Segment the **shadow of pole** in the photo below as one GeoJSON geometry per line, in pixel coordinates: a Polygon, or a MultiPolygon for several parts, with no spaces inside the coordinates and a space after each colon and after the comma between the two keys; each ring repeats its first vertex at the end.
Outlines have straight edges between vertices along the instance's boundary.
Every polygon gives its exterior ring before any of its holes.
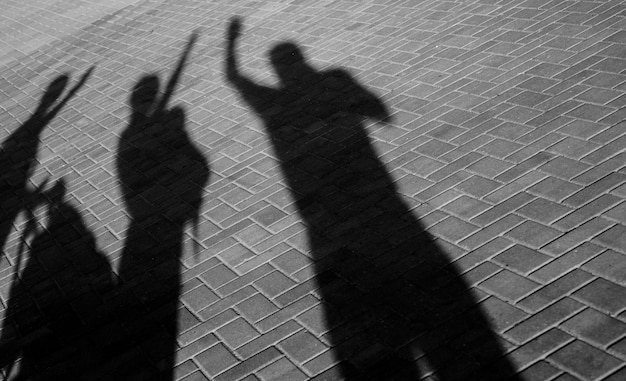
{"type": "Polygon", "coordinates": [[[298,46],[292,43],[281,43],[270,50],[270,59],[280,83],[276,89],[254,83],[239,71],[236,53],[236,44],[241,32],[241,21],[236,18],[231,21],[227,36],[226,78],[246,102],[263,120],[300,215],[307,226],[312,258],[316,266],[319,291],[325,307],[325,318],[329,330],[325,335],[341,363],[333,370],[346,379],[397,380],[419,379],[432,373],[438,380],[503,380],[516,374],[510,364],[503,360],[504,351],[466,283],[398,195],[390,175],[375,153],[362,123],[367,117],[383,122],[391,119],[385,105],[374,95],[362,87],[345,71],[337,69],[319,72],[308,64],[298,46]]]}

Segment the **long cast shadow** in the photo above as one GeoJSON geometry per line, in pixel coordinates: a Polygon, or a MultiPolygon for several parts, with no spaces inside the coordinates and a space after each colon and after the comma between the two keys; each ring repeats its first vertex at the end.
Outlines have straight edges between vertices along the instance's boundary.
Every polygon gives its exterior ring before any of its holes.
{"type": "Polygon", "coordinates": [[[203,190],[209,179],[210,172],[208,162],[191,141],[185,130],[185,113],[182,107],[168,108],[168,104],[182,73],[191,48],[197,37],[194,33],[190,39],[171,78],[165,87],[163,94],[159,96],[159,78],[155,75],[147,75],[140,79],[134,88],[130,100],[132,114],[130,123],[122,133],[118,148],[117,166],[123,198],[130,220],[118,273],[123,283],[123,290],[131,290],[136,296],[136,300],[125,298],[120,305],[122,324],[126,332],[114,345],[126,360],[115,369],[116,379],[150,379],[173,380],[174,354],[176,348],[177,320],[176,312],[180,290],[180,259],[183,248],[184,227],[189,223],[197,225],[203,190]],[[133,353],[141,348],[149,350],[152,364],[138,364],[133,353]]]}
{"type": "Polygon", "coordinates": [[[34,235],[30,245],[29,255],[22,269],[16,268],[16,275],[10,289],[8,304],[0,342],[1,363],[6,380],[53,380],[68,379],[77,380],[92,379],[88,374],[108,359],[108,355],[97,340],[95,334],[99,326],[106,324],[105,319],[96,312],[104,306],[103,295],[113,290],[114,278],[108,260],[96,248],[94,235],[86,227],[78,211],[65,200],[66,187],[64,181],[59,181],[52,189],[32,196],[32,204],[46,205],[48,212],[48,223],[45,229],[37,228],[35,220],[30,220],[23,234],[27,236],[34,235]]]}
{"type": "Polygon", "coordinates": [[[64,74],[52,81],[43,95],[35,112],[3,142],[0,151],[0,196],[1,208],[0,231],[0,249],[3,248],[10,233],[12,225],[20,210],[27,206],[31,195],[27,187],[27,183],[32,174],[40,142],[40,135],[45,128],[63,108],[68,102],[85,83],[93,70],[93,66],[82,76],[80,80],[61,100],[56,103],[63,93],[69,81],[69,76],[64,74]]]}
{"type": "Polygon", "coordinates": [[[297,209],[306,224],[321,297],[325,306],[325,319],[329,329],[326,337],[341,363],[329,372],[347,379],[389,379],[408,380],[419,379],[431,373],[437,380],[502,380],[514,374],[512,366],[501,358],[505,353],[465,282],[449,263],[447,258],[399,196],[390,176],[374,151],[362,123],[367,118],[385,122],[390,118],[387,109],[377,97],[362,87],[346,72],[338,69],[319,72],[307,63],[300,49],[294,43],[281,43],[270,50],[270,59],[280,83],[276,89],[255,83],[240,72],[235,49],[241,28],[240,19],[231,20],[227,38],[226,74],[228,80],[263,120],[284,174],[296,200],[297,209]]]}
{"type": "MultiPolygon", "coordinates": [[[[3,142],[0,151],[0,197],[1,206],[0,217],[0,249],[4,247],[16,218],[21,211],[28,211],[43,201],[41,190],[29,190],[28,183],[36,163],[36,157],[40,143],[40,135],[46,127],[85,83],[93,70],[93,66],[78,81],[61,99],[69,81],[69,76],[64,74],[53,80],[44,93],[35,112],[3,142]]],[[[14,272],[0,338],[0,368],[10,374],[17,360],[21,356],[23,366],[16,370],[20,378],[33,372],[41,352],[32,351],[34,347],[41,344],[40,338],[50,332],[46,315],[42,309],[35,308],[35,304],[49,307],[45,300],[50,301],[50,295],[46,293],[54,282],[53,277],[47,276],[40,271],[34,271],[41,242],[44,238],[40,234],[33,240],[29,258],[21,275],[22,259],[25,248],[24,241],[29,232],[23,232],[14,268],[14,272]]],[[[58,221],[57,214],[50,213],[52,223],[51,228],[55,230],[54,224],[58,221]]],[[[27,225],[32,227],[32,219],[27,225]]]]}

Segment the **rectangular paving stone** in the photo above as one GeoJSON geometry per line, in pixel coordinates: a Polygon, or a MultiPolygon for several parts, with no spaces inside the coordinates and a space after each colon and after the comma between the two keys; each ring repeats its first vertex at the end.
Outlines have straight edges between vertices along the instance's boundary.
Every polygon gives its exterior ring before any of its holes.
{"type": "Polygon", "coordinates": [[[593,237],[613,226],[613,223],[603,218],[594,218],[589,221],[579,226],[543,247],[542,246],[542,251],[546,252],[553,255],[560,255],[588,241],[593,237]]]}
{"type": "Polygon", "coordinates": [[[262,294],[256,294],[234,306],[238,312],[250,322],[254,323],[270,315],[279,309],[262,294]]]}
{"type": "Polygon", "coordinates": [[[549,151],[558,154],[574,159],[579,160],[586,155],[591,152],[597,149],[599,145],[595,143],[571,137],[567,137],[549,148],[549,151]]]}
{"type": "Polygon", "coordinates": [[[559,129],[558,132],[562,133],[582,139],[588,139],[593,136],[601,132],[607,128],[605,125],[600,124],[581,120],[573,119],[566,125],[559,129]]]}
{"type": "Polygon", "coordinates": [[[223,296],[229,295],[247,286],[258,279],[270,273],[275,270],[270,264],[265,264],[252,270],[247,273],[234,278],[229,282],[216,289],[217,293],[223,296]]]}
{"type": "Polygon", "coordinates": [[[175,361],[178,365],[192,358],[203,351],[207,348],[213,346],[219,342],[219,338],[215,335],[213,333],[209,333],[189,343],[185,342],[188,340],[178,340],[185,345],[176,351],[175,356],[175,361]]]}
{"type": "Polygon", "coordinates": [[[563,201],[566,204],[570,206],[579,207],[583,205],[604,193],[606,193],[616,186],[626,181],[626,175],[619,173],[612,173],[604,178],[592,184],[587,186],[563,201]]]}
{"type": "Polygon", "coordinates": [[[622,253],[626,253],[626,226],[619,224],[607,230],[595,238],[598,242],[614,249],[622,253]]]}
{"type": "Polygon", "coordinates": [[[596,164],[620,151],[619,147],[623,147],[623,142],[625,138],[623,133],[624,121],[620,121],[608,127],[604,128],[596,134],[589,138],[589,140],[602,144],[602,148],[601,148],[589,155],[585,159],[590,162],[596,164]]]}
{"type": "Polygon", "coordinates": [[[438,181],[430,187],[414,195],[413,197],[419,200],[423,200],[425,201],[438,195],[439,194],[452,187],[471,176],[471,175],[463,171],[459,171],[453,174],[452,174],[444,179],[438,181]]]}
{"type": "Polygon", "coordinates": [[[541,93],[548,88],[558,83],[557,80],[541,77],[535,77],[533,76],[527,80],[517,86],[526,90],[537,92],[541,93]]]}
{"type": "Polygon", "coordinates": [[[481,214],[471,220],[470,221],[481,226],[485,226],[505,216],[511,212],[519,208],[532,200],[535,197],[525,192],[521,192],[481,214]]]}
{"type": "Polygon", "coordinates": [[[237,274],[225,265],[221,263],[206,271],[199,276],[205,282],[213,289],[217,289],[224,284],[229,282],[236,278],[237,274]]]}
{"type": "Polygon", "coordinates": [[[531,171],[511,181],[506,182],[506,184],[493,192],[484,197],[485,200],[492,203],[497,204],[506,200],[519,192],[527,190],[529,186],[537,183],[548,176],[547,175],[537,170],[531,170],[531,171]]]}
{"type": "Polygon", "coordinates": [[[562,367],[583,378],[588,379],[598,379],[610,373],[615,370],[621,365],[621,361],[607,353],[601,351],[580,340],[575,340],[549,356],[550,360],[555,362],[562,367]]]}
{"type": "Polygon", "coordinates": [[[433,139],[413,149],[414,151],[424,155],[426,155],[432,158],[438,158],[448,152],[457,147],[451,144],[440,141],[436,139],[433,139]]]}
{"type": "MultiPolygon", "coordinates": [[[[178,337],[178,341],[181,347],[184,347],[197,340],[203,338],[206,340],[210,338],[208,335],[215,330],[235,318],[236,314],[233,310],[228,309],[217,315],[186,331],[181,332],[178,337]]],[[[209,340],[215,340],[214,336],[209,340]]]]}
{"type": "Polygon", "coordinates": [[[537,198],[519,209],[515,212],[521,215],[544,224],[550,224],[561,217],[571,212],[572,209],[555,202],[541,198],[537,198]]]}
{"type": "Polygon", "coordinates": [[[506,111],[499,115],[500,118],[514,123],[518,123],[523,124],[537,117],[543,113],[541,111],[526,107],[516,106],[511,109],[506,111]]]}
{"type": "Polygon", "coordinates": [[[526,146],[518,150],[505,158],[507,160],[514,162],[520,162],[527,159],[540,152],[544,151],[549,147],[563,139],[563,135],[551,132],[546,133],[543,130],[540,137],[533,136],[532,132],[521,137],[518,141],[527,138],[533,139],[532,143],[524,145],[526,146]]]}
{"type": "Polygon", "coordinates": [[[506,335],[518,343],[522,344],[544,333],[548,330],[556,326],[561,322],[567,319],[585,308],[584,305],[570,298],[565,297],[544,309],[530,316],[525,320],[517,325],[506,331],[506,335]]]}
{"type": "Polygon", "coordinates": [[[505,269],[479,284],[481,288],[487,291],[513,303],[536,290],[540,285],[517,274],[505,269]]]}
{"type": "Polygon", "coordinates": [[[455,217],[451,216],[433,226],[429,230],[430,233],[450,241],[454,243],[464,238],[477,231],[480,228],[455,217]]]}
{"type": "Polygon", "coordinates": [[[208,381],[208,379],[202,372],[198,371],[197,371],[187,375],[183,378],[180,379],[183,381],[208,381]]]}
{"type": "Polygon", "coordinates": [[[550,96],[537,92],[529,91],[525,91],[510,99],[509,102],[522,106],[529,107],[533,107],[542,102],[550,98],[550,96]]]}
{"type": "Polygon", "coordinates": [[[532,273],[531,277],[543,283],[548,283],[570,271],[570,269],[579,267],[593,257],[604,250],[604,249],[596,245],[587,242],[565,253],[560,255],[546,265],[532,273]]]}
{"type": "Polygon", "coordinates": [[[569,180],[575,177],[581,173],[587,170],[590,166],[581,162],[563,157],[557,156],[556,158],[538,168],[539,170],[556,177],[560,178],[564,180],[569,180]]]}
{"type": "Polygon", "coordinates": [[[233,320],[216,330],[217,334],[221,339],[222,342],[232,349],[236,348],[250,341],[259,336],[259,333],[245,320],[241,318],[238,318],[233,320]]]}
{"type": "Polygon", "coordinates": [[[531,170],[547,162],[552,159],[554,155],[547,152],[540,152],[535,155],[525,160],[504,172],[495,177],[495,180],[505,183],[509,182],[517,178],[531,170]]]}
{"type": "Polygon", "coordinates": [[[255,224],[249,226],[233,235],[240,241],[240,242],[249,247],[253,246],[271,235],[268,231],[259,226],[255,224]]]}
{"type": "MultiPolygon", "coordinates": [[[[188,360],[178,365],[174,369],[174,379],[179,380],[187,378],[187,380],[192,380],[196,377],[204,377],[204,376],[199,370],[198,366],[192,361],[188,360]],[[197,373],[197,376],[191,376],[192,373],[197,373]]],[[[202,378],[197,378],[197,380],[203,380],[202,378]]],[[[203,379],[207,381],[206,377],[203,379]]]]}
{"type": "Polygon", "coordinates": [[[626,324],[618,320],[591,308],[588,308],[581,312],[561,324],[562,329],[579,338],[603,348],[617,341],[626,335],[626,324]]]}
{"type": "Polygon", "coordinates": [[[568,343],[574,340],[574,338],[557,328],[553,328],[536,338],[512,351],[512,352],[506,356],[519,368],[524,368],[549,354],[554,352],[568,343]]]}
{"type": "Polygon", "coordinates": [[[518,305],[526,310],[534,313],[544,308],[565,296],[569,295],[574,291],[581,288],[594,279],[593,275],[578,269],[574,269],[565,275],[537,290],[537,291],[518,302],[518,305]]]}
{"type": "Polygon", "coordinates": [[[214,377],[234,365],[238,362],[235,356],[230,352],[221,344],[219,343],[198,354],[195,358],[198,363],[206,372],[210,377],[214,377]]]}
{"type": "Polygon", "coordinates": [[[603,162],[600,164],[594,166],[594,167],[573,179],[573,181],[583,184],[590,184],[594,183],[607,176],[619,170],[626,159],[626,153],[620,153],[603,162]]]}
{"type": "Polygon", "coordinates": [[[610,375],[609,377],[605,378],[605,381],[618,381],[626,377],[626,368],[623,368],[610,375]]]}
{"type": "Polygon", "coordinates": [[[318,355],[326,349],[326,346],[314,336],[307,331],[303,330],[278,343],[278,346],[292,359],[300,363],[302,363],[318,355]]]}
{"type": "Polygon", "coordinates": [[[411,174],[421,177],[428,177],[432,173],[442,168],[445,164],[433,159],[431,159],[425,156],[418,156],[418,157],[401,167],[406,171],[411,174]]]}
{"type": "Polygon", "coordinates": [[[475,197],[480,198],[500,187],[500,183],[484,177],[475,175],[455,186],[455,188],[470,195],[475,197]]]}
{"type": "Polygon", "coordinates": [[[247,286],[242,288],[230,295],[226,297],[206,308],[198,312],[198,314],[202,319],[206,320],[224,311],[232,305],[236,304],[240,301],[246,299],[252,295],[257,292],[252,286],[247,286]]]}
{"type": "Polygon", "coordinates": [[[523,147],[521,144],[501,139],[495,139],[479,148],[479,152],[480,151],[486,154],[497,158],[502,159],[507,156],[512,152],[514,152],[523,147]]]}
{"type": "Polygon", "coordinates": [[[319,303],[318,299],[312,295],[307,295],[302,298],[290,304],[284,306],[275,313],[257,322],[256,326],[260,328],[263,333],[274,328],[294,318],[298,315],[319,303]]]}
{"type": "Polygon", "coordinates": [[[480,245],[456,260],[451,264],[454,266],[462,273],[478,265],[495,256],[509,247],[514,243],[500,237],[496,237],[494,240],[493,238],[489,241],[480,245]]]}
{"type": "Polygon", "coordinates": [[[507,170],[513,166],[511,163],[491,157],[485,157],[467,167],[468,171],[476,173],[487,178],[494,178],[503,172],[507,170]]]}
{"type": "Polygon", "coordinates": [[[306,380],[307,376],[289,360],[284,357],[277,361],[258,371],[257,373],[261,381],[274,381],[272,380],[288,381],[292,380],[295,381],[306,380]]]}
{"type": "Polygon", "coordinates": [[[237,365],[215,378],[216,381],[223,381],[238,380],[251,373],[259,369],[281,357],[281,354],[274,346],[267,349],[237,364],[237,365]]]}
{"type": "Polygon", "coordinates": [[[533,221],[525,221],[506,233],[506,237],[523,244],[529,247],[537,249],[554,240],[563,234],[561,231],[533,221]]]}
{"type": "MultiPolygon", "coordinates": [[[[521,223],[524,219],[518,216],[509,214],[500,219],[495,221],[458,243],[459,246],[472,250],[487,243],[492,240],[494,236],[498,236],[501,233],[507,231],[521,223]]],[[[511,242],[506,240],[504,241],[511,242]]]]}
{"type": "Polygon", "coordinates": [[[579,225],[586,222],[592,218],[599,215],[608,209],[622,200],[619,198],[608,194],[604,194],[599,197],[581,207],[580,207],[570,214],[555,222],[553,225],[565,231],[570,230],[579,225]]]}
{"type": "Polygon", "coordinates": [[[272,264],[283,272],[288,275],[292,275],[299,270],[310,265],[312,261],[307,257],[295,249],[292,249],[285,252],[272,260],[272,264]]]}
{"type": "Polygon", "coordinates": [[[292,335],[303,328],[293,320],[290,320],[285,323],[273,329],[262,334],[253,340],[239,347],[235,351],[235,353],[244,359],[248,359],[252,356],[270,348],[280,341],[292,335]]]}
{"type": "Polygon", "coordinates": [[[622,286],[602,278],[598,278],[576,291],[573,295],[573,297],[582,302],[592,306],[601,311],[607,312],[611,314],[615,314],[623,310],[626,306],[626,300],[623,296],[626,291],[626,288],[622,286]]]}
{"type": "Polygon", "coordinates": [[[181,297],[181,301],[187,305],[194,312],[198,311],[217,301],[220,298],[214,293],[206,286],[201,286],[195,288],[181,297]]]}
{"type": "Polygon", "coordinates": [[[441,207],[442,209],[447,211],[463,219],[467,219],[472,217],[482,212],[490,207],[491,205],[471,197],[463,195],[457,198],[441,207]]]}
{"type": "MultiPolygon", "coordinates": [[[[561,370],[555,367],[546,361],[541,360],[528,367],[518,374],[523,379],[533,380],[548,379],[552,379],[557,380],[556,376],[563,373],[561,370]]],[[[567,381],[565,380],[558,380],[561,381],[567,381]]]]}
{"type": "Polygon", "coordinates": [[[291,249],[287,244],[279,244],[269,249],[264,251],[260,254],[248,261],[243,263],[235,268],[236,273],[245,274],[269,262],[283,253],[291,249]]]}
{"type": "Polygon", "coordinates": [[[551,260],[551,258],[535,250],[530,249],[524,246],[516,244],[494,257],[493,261],[511,269],[518,273],[527,274],[547,262],[551,260]]]}
{"type": "Polygon", "coordinates": [[[619,284],[626,284],[626,255],[612,250],[606,250],[583,265],[583,269],[619,284]]]}
{"type": "Polygon", "coordinates": [[[622,83],[626,80],[625,76],[619,74],[611,73],[600,72],[591,77],[583,82],[581,84],[588,85],[607,89],[611,89],[622,83]]]}
{"type": "Polygon", "coordinates": [[[296,283],[279,271],[274,271],[255,281],[254,285],[258,287],[264,294],[269,296],[270,298],[280,294],[293,286],[296,283]]]}
{"type": "Polygon", "coordinates": [[[308,374],[316,374],[320,376],[315,377],[322,381],[325,377],[329,377],[330,380],[332,380],[334,376],[341,377],[339,371],[335,374],[332,372],[334,371],[333,367],[337,365],[341,361],[333,355],[333,350],[328,351],[324,352],[311,360],[302,365],[302,369],[308,374]]]}
{"type": "Polygon", "coordinates": [[[484,262],[479,264],[463,274],[463,278],[468,285],[473,287],[477,285],[485,280],[489,278],[501,270],[501,267],[491,262],[484,262]]]}

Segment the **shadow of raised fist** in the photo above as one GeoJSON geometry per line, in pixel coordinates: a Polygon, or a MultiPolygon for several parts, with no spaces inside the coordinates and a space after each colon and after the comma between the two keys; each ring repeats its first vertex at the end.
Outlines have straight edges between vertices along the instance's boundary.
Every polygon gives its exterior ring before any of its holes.
{"type": "Polygon", "coordinates": [[[232,41],[236,39],[241,35],[242,25],[242,19],[239,17],[234,17],[232,18],[231,18],[228,30],[228,38],[231,42],[232,41]]]}

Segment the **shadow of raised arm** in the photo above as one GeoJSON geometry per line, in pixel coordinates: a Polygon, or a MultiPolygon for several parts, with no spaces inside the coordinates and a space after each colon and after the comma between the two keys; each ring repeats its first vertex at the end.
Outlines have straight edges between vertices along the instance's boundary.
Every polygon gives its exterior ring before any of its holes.
{"type": "Polygon", "coordinates": [[[78,83],[73,87],[70,90],[64,98],[50,111],[46,115],[46,121],[49,121],[55,117],[56,115],[78,91],[82,87],[83,87],[86,82],[91,75],[95,68],[96,67],[92,66],[83,75],[78,83]]]}

